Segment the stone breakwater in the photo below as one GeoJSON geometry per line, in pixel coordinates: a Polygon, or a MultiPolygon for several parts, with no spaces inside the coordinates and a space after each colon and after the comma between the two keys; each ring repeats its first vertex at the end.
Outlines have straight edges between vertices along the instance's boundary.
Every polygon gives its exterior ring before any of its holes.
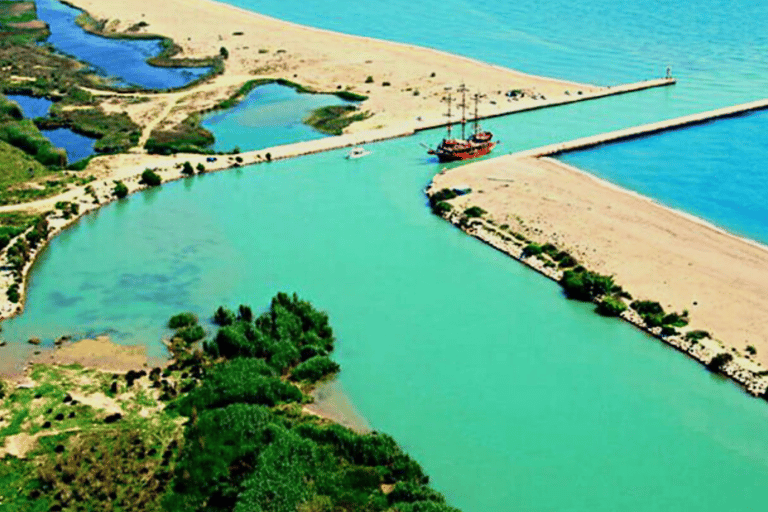
{"type": "MultiPolygon", "coordinates": [[[[526,243],[503,231],[485,219],[475,218],[468,220],[462,213],[452,210],[442,216],[446,220],[466,233],[513,258],[546,277],[559,283],[563,276],[563,270],[546,265],[544,261],[533,256],[527,256],[524,251],[526,243]]],[[[718,354],[730,353],[721,343],[714,339],[706,338],[696,341],[691,341],[682,334],[666,336],[661,334],[661,327],[649,328],[638,313],[630,308],[619,315],[623,320],[681,352],[704,365],[709,365],[718,354]]],[[[768,399],[768,375],[763,375],[762,371],[756,369],[754,363],[742,357],[736,356],[720,368],[720,372],[739,384],[752,396],[768,399]]],[[[429,187],[426,192],[428,196],[435,191],[429,187]]]]}

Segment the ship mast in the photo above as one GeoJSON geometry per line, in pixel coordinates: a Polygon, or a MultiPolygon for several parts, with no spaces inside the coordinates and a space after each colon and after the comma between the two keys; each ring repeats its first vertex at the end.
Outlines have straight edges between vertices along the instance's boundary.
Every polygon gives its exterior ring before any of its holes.
{"type": "Polygon", "coordinates": [[[479,99],[483,97],[484,96],[478,93],[475,93],[474,96],[475,103],[474,116],[474,134],[476,135],[480,132],[478,113],[478,107],[479,99]]]}
{"type": "Polygon", "coordinates": [[[449,86],[444,89],[447,93],[447,97],[443,99],[447,100],[447,107],[448,105],[447,112],[448,121],[447,128],[447,138],[450,139],[451,135],[452,124],[451,119],[451,104],[452,100],[451,91],[452,88],[449,86]]]}
{"type": "Polygon", "coordinates": [[[468,90],[463,82],[457,90],[457,92],[461,92],[462,96],[462,100],[460,105],[462,109],[461,124],[462,131],[462,135],[461,139],[466,140],[465,134],[466,116],[466,93],[468,90]]]}

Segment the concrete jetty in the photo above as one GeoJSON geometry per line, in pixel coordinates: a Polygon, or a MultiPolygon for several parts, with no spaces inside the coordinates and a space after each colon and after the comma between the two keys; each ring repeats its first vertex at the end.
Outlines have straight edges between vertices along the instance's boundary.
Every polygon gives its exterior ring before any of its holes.
{"type": "Polygon", "coordinates": [[[768,109],[768,98],[756,101],[690,115],[659,122],[642,125],[591,136],[514,153],[510,156],[522,158],[537,158],[557,155],[563,153],[581,150],[601,145],[645,136],[669,130],[678,129],[694,125],[706,123],[718,119],[737,116],[751,112],[768,109]]]}
{"type": "MultiPolygon", "coordinates": [[[[523,106],[516,105],[512,105],[508,108],[502,109],[491,114],[481,115],[477,115],[479,120],[494,118],[518,113],[527,112],[558,106],[598,99],[610,96],[615,96],[655,88],[669,86],[676,84],[676,79],[669,77],[642,81],[614,86],[607,86],[591,93],[579,94],[575,92],[568,97],[553,100],[538,104],[531,104],[523,106]]],[[[416,127],[414,131],[422,131],[446,126],[450,123],[446,121],[416,127]]]]}

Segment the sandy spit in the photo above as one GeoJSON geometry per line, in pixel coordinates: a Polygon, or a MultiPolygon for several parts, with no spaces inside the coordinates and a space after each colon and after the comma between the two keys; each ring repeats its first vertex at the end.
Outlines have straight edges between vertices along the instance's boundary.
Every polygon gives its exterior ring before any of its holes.
{"type": "MultiPolygon", "coordinates": [[[[703,220],[661,205],[651,199],[623,189],[589,174],[551,159],[519,158],[510,155],[462,166],[439,174],[432,182],[432,190],[469,186],[473,192],[452,201],[457,212],[475,204],[488,212],[482,231],[493,234],[502,225],[539,243],[549,242],[575,256],[586,268],[609,275],[635,298],[659,301],[667,311],[690,311],[690,329],[708,330],[715,339],[707,348],[710,355],[696,358],[706,362],[715,352],[730,351],[742,367],[758,376],[768,364],[768,297],[768,247],[737,237],[703,220]],[[750,355],[746,349],[749,344],[756,349],[757,355],[750,355]]],[[[502,242],[509,245],[508,253],[518,257],[521,251],[519,244],[502,242]]]]}

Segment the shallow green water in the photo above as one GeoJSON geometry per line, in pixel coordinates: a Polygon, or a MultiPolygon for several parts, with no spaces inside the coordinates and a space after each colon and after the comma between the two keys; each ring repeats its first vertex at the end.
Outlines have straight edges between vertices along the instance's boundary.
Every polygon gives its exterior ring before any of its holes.
{"type": "MultiPolygon", "coordinates": [[[[349,163],[337,152],[195,178],[149,191],[103,208],[55,240],[33,273],[27,313],[4,325],[3,335],[20,351],[31,334],[50,340],[64,332],[110,332],[122,343],[146,343],[154,354],[161,354],[162,323],[173,313],[188,308],[204,316],[220,303],[264,305],[277,290],[296,291],[329,311],[339,339],[342,385],[371,426],[394,435],[424,466],[451,503],[469,512],[517,510],[552,511],[744,511],[762,510],[768,498],[768,407],[681,355],[621,323],[592,315],[587,306],[563,300],[557,286],[430,215],[421,190],[439,166],[427,160],[419,142],[435,144],[441,131],[369,146],[375,154],[349,163]]],[[[321,1],[263,5],[246,0],[238,3],[311,24],[425,44],[525,70],[601,84],[658,76],[669,62],[682,82],[677,86],[486,122],[503,142],[498,154],[764,97],[766,70],[761,4],[702,1],[689,5],[642,1],[630,6],[604,0],[574,9],[571,4],[501,3],[479,7],[469,1],[424,2],[419,10],[404,2],[338,6],[332,14],[321,1]],[[423,13],[440,10],[446,23],[424,23],[423,13]]]]}
{"type": "Polygon", "coordinates": [[[32,332],[46,339],[78,327],[98,331],[109,328],[124,342],[146,342],[160,354],[161,325],[172,312],[190,308],[204,316],[220,303],[265,305],[275,290],[297,291],[329,311],[338,335],[342,385],[372,427],[391,433],[428,469],[436,486],[463,510],[750,510],[766,501],[768,470],[768,407],[685,358],[622,323],[597,317],[586,306],[561,299],[559,287],[427,213],[421,189],[435,170],[414,139],[377,143],[372,156],[348,163],[336,152],[180,181],[105,207],[53,241],[33,276],[27,313],[4,326],[4,337],[19,341],[32,332]]]}

